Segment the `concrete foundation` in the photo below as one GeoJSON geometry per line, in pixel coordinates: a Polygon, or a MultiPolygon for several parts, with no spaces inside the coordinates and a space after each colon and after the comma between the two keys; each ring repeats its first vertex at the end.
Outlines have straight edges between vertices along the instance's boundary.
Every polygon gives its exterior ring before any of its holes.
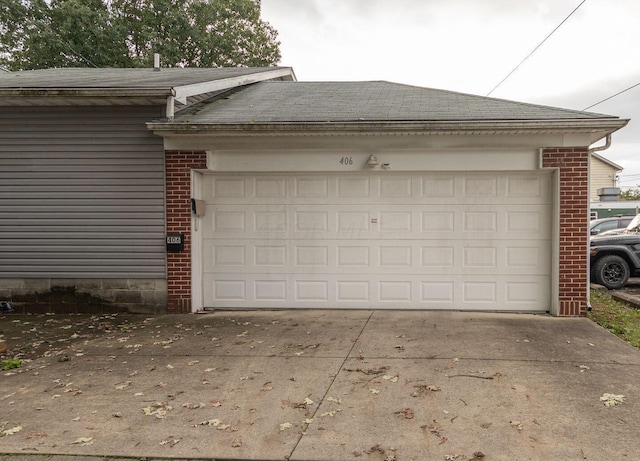
{"type": "Polygon", "coordinates": [[[107,313],[124,312],[146,314],[164,314],[167,310],[167,281],[162,279],[61,279],[45,278],[47,279],[0,279],[0,300],[10,301],[16,313],[107,313]]]}

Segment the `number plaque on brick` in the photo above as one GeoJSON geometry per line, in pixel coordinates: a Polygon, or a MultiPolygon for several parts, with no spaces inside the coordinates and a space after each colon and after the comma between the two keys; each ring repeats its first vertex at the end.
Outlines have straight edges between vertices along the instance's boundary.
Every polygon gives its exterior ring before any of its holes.
{"type": "Polygon", "coordinates": [[[184,250],[184,234],[180,233],[170,233],[172,234],[167,234],[166,239],[166,247],[168,252],[179,252],[184,250]]]}

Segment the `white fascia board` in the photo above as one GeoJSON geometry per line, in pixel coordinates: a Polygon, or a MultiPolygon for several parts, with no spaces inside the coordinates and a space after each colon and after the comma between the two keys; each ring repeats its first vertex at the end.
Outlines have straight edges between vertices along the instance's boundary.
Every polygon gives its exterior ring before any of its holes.
{"type": "Polygon", "coordinates": [[[277,68],[277,69],[250,74],[237,77],[215,80],[188,85],[180,86],[174,88],[176,101],[186,105],[188,97],[201,94],[238,87],[262,81],[280,78],[284,78],[291,81],[295,81],[295,76],[291,68],[277,68]]]}
{"type": "Polygon", "coordinates": [[[459,135],[524,134],[579,134],[581,138],[589,137],[585,145],[589,145],[607,135],[625,126],[629,120],[613,119],[515,121],[494,120],[490,121],[426,121],[404,122],[278,122],[262,123],[216,123],[164,122],[148,122],[146,126],[160,136],[186,133],[230,136],[293,135],[327,135],[332,136],[348,134],[353,135],[388,134],[459,135]]]}

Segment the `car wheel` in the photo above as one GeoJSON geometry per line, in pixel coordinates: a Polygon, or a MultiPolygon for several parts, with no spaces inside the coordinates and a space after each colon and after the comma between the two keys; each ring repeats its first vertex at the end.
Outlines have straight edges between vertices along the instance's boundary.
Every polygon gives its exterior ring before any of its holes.
{"type": "Polygon", "coordinates": [[[594,265],[592,272],[594,282],[604,286],[609,289],[616,289],[621,288],[626,285],[630,274],[628,263],[622,257],[615,255],[606,255],[599,259],[594,265]]]}

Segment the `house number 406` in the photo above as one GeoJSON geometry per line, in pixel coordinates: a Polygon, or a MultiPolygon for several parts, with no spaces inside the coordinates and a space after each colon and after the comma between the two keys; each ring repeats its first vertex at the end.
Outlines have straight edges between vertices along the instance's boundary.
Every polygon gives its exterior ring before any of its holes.
{"type": "Polygon", "coordinates": [[[351,157],[342,157],[339,162],[342,165],[353,165],[353,158],[351,157]]]}

